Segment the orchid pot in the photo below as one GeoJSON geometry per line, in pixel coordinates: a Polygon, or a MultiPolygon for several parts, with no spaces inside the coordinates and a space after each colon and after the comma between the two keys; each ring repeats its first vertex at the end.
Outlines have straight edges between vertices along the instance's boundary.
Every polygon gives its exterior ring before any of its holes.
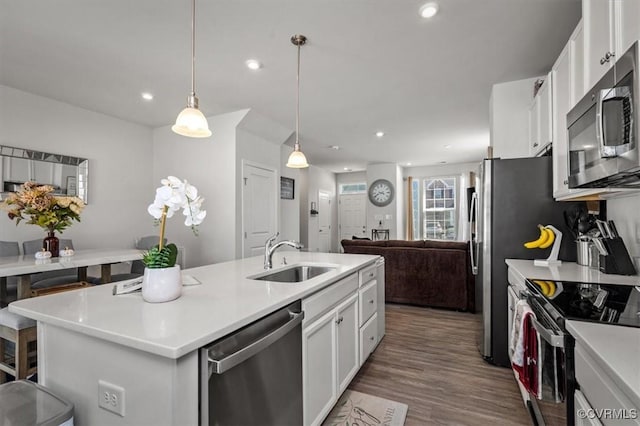
{"type": "Polygon", "coordinates": [[[160,228],[159,243],[143,254],[143,261],[146,266],[142,284],[142,296],[145,301],[153,303],[167,302],[179,298],[182,292],[182,284],[180,266],[176,264],[178,249],[174,243],[164,244],[166,220],[171,217],[177,211],[181,209],[185,219],[184,226],[189,226],[197,236],[197,226],[201,224],[207,213],[201,209],[203,198],[198,195],[197,189],[186,181],[182,181],[174,176],[170,176],[166,179],[161,179],[162,186],[157,189],[154,202],[148,207],[148,211],[155,219],[160,228]]]}

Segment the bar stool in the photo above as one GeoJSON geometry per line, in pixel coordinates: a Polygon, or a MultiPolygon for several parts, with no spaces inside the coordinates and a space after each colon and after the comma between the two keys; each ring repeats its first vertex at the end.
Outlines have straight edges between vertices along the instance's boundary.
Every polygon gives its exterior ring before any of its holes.
{"type": "Polygon", "coordinates": [[[0,309],[0,384],[7,381],[7,373],[15,377],[16,380],[24,379],[37,372],[37,332],[36,321],[13,313],[9,312],[7,307],[0,309]],[[6,349],[10,346],[5,343],[10,341],[13,345],[13,353],[7,356],[6,349]]]}

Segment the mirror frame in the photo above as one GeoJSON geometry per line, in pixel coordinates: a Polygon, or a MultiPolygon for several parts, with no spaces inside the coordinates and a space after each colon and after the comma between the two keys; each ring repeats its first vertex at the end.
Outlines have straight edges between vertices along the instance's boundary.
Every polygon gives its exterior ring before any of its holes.
{"type": "MultiPolygon", "coordinates": [[[[76,183],[78,187],[76,196],[83,200],[86,205],[88,202],[88,176],[89,172],[88,163],[88,159],[84,158],[46,152],[22,148],[0,145],[0,158],[5,156],[35,161],[39,161],[78,167],[76,177],[81,182],[76,183]],[[83,185],[78,185],[78,183],[83,183],[83,185]]],[[[4,179],[0,175],[0,182],[4,185],[4,179]]]]}

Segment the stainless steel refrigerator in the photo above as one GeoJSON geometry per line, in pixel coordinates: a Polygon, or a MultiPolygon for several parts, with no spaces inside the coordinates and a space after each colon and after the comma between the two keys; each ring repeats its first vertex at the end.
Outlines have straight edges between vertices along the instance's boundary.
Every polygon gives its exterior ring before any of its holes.
{"type": "Polygon", "coordinates": [[[471,241],[471,254],[476,283],[475,289],[476,311],[482,318],[478,344],[480,352],[487,361],[500,366],[510,366],[507,349],[508,341],[507,267],[505,263],[506,258],[527,259],[542,259],[547,258],[551,249],[526,249],[522,243],[536,239],[539,235],[537,224],[547,225],[552,224],[562,232],[563,236],[559,259],[565,261],[576,261],[576,245],[564,220],[563,212],[573,207],[574,202],[555,202],[553,196],[552,157],[484,160],[479,169],[473,202],[475,224],[471,241]]]}

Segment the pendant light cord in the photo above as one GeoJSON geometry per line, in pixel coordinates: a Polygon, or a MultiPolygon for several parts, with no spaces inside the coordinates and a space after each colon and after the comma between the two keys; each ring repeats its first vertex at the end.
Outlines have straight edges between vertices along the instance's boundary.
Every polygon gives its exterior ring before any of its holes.
{"type": "Polygon", "coordinates": [[[195,97],[195,32],[196,28],[195,17],[195,9],[196,7],[195,0],[192,0],[192,20],[191,49],[191,95],[195,97]]]}
{"type": "Polygon", "coordinates": [[[300,51],[301,47],[298,43],[297,68],[297,92],[296,115],[296,145],[299,145],[299,119],[300,111],[299,107],[300,89],[300,51]]]}

